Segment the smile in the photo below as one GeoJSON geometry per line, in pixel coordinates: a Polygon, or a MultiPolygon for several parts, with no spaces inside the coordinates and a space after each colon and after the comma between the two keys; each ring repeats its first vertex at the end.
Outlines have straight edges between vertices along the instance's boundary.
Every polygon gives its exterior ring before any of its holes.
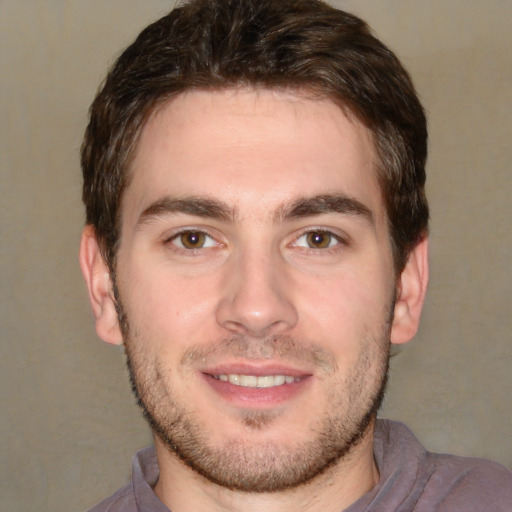
{"type": "Polygon", "coordinates": [[[231,384],[243,387],[256,388],[267,388],[279,386],[299,381],[301,379],[292,376],[278,375],[254,376],[250,375],[230,374],[221,374],[212,376],[218,380],[231,383],[231,384]]]}

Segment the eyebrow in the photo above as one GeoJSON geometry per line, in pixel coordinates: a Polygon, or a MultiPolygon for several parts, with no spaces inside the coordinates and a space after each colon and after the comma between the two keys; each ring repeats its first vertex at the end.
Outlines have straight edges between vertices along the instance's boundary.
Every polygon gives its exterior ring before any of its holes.
{"type": "Polygon", "coordinates": [[[287,205],[278,208],[274,215],[274,220],[276,223],[288,220],[324,214],[335,213],[348,215],[359,216],[371,224],[375,223],[372,211],[364,204],[360,201],[354,198],[341,193],[323,194],[310,197],[300,198],[287,205]]]}
{"type": "MultiPolygon", "coordinates": [[[[271,216],[275,224],[295,219],[331,213],[359,216],[372,225],[374,221],[372,211],[359,200],[341,193],[323,194],[308,197],[303,197],[280,206],[275,211],[271,216]]],[[[159,217],[180,213],[205,218],[213,219],[232,224],[236,218],[236,209],[219,200],[211,198],[196,196],[177,198],[167,196],[153,203],[140,214],[137,225],[148,223],[159,217]]]]}
{"type": "Polygon", "coordinates": [[[156,218],[171,214],[180,213],[201,217],[214,219],[225,222],[233,222],[235,218],[235,211],[224,203],[215,199],[194,196],[190,197],[178,198],[168,196],[153,203],[141,213],[137,222],[138,225],[147,223],[156,218]]]}

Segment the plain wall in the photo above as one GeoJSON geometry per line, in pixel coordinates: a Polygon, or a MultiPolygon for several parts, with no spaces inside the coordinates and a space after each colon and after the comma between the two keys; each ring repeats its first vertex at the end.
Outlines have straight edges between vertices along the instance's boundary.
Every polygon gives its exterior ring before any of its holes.
{"type": "MultiPolygon", "coordinates": [[[[101,343],[96,337],[77,261],[78,242],[83,222],[78,154],[89,104],[112,59],[146,24],[168,11],[172,3],[164,0],[45,0],[0,0],[0,124],[0,267],[1,302],[0,391],[0,510],[70,512],[84,510],[128,481],[132,453],[152,440],[129,391],[122,350],[101,343]]],[[[511,179],[512,53],[512,2],[506,0],[349,0],[335,2],[368,20],[378,35],[399,54],[412,74],[428,113],[430,126],[428,189],[431,207],[431,281],[420,333],[393,361],[391,384],[382,415],[405,421],[429,449],[492,458],[512,467],[512,278],[511,179]]]]}

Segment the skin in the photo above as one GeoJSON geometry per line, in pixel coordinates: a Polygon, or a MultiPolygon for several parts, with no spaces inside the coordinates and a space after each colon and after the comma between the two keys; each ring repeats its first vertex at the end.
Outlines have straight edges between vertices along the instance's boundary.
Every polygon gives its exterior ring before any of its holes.
{"type": "Polygon", "coordinates": [[[89,290],[99,336],[109,343],[125,343],[141,398],[162,429],[185,442],[188,434],[229,472],[246,472],[249,480],[264,471],[283,472],[319,450],[312,444],[329,425],[334,438],[346,444],[336,460],[303,481],[272,492],[246,493],[225,481],[218,485],[184,464],[161,435],[154,436],[161,476],[154,490],[170,510],[342,510],[378,483],[378,472],[372,453],[373,419],[355,443],[352,438],[383,385],[390,343],[405,343],[416,333],[427,281],[427,245],[424,239],[412,252],[401,276],[395,276],[386,216],[375,174],[375,154],[371,136],[365,127],[328,100],[309,99],[304,94],[246,89],[210,92],[200,90],[179,95],[153,116],[144,128],[131,169],[132,178],[122,202],[121,237],[116,270],[118,296],[130,330],[120,328],[111,278],[90,226],[83,231],[80,260],[89,290]],[[291,374],[300,380],[269,391],[219,384],[211,376],[225,373],[244,373],[248,375],[291,374]],[[167,427],[180,416],[180,428],[167,427]]]}

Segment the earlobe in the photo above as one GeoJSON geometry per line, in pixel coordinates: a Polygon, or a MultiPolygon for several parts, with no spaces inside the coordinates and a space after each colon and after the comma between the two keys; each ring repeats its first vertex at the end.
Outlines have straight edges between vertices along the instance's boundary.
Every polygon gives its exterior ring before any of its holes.
{"type": "Polygon", "coordinates": [[[397,287],[397,294],[394,312],[394,317],[391,330],[391,342],[395,344],[401,344],[410,341],[417,332],[428,282],[428,238],[425,236],[415,247],[411,252],[405,267],[400,276],[397,287]]]}
{"type": "Polygon", "coordinates": [[[112,283],[108,266],[104,260],[100,250],[93,226],[87,225],[84,229],[82,234],[79,253],[79,260],[81,269],[87,285],[90,301],[95,319],[96,331],[99,337],[108,343],[121,345],[123,341],[118,319],[115,300],[112,288],[112,283]]]}

